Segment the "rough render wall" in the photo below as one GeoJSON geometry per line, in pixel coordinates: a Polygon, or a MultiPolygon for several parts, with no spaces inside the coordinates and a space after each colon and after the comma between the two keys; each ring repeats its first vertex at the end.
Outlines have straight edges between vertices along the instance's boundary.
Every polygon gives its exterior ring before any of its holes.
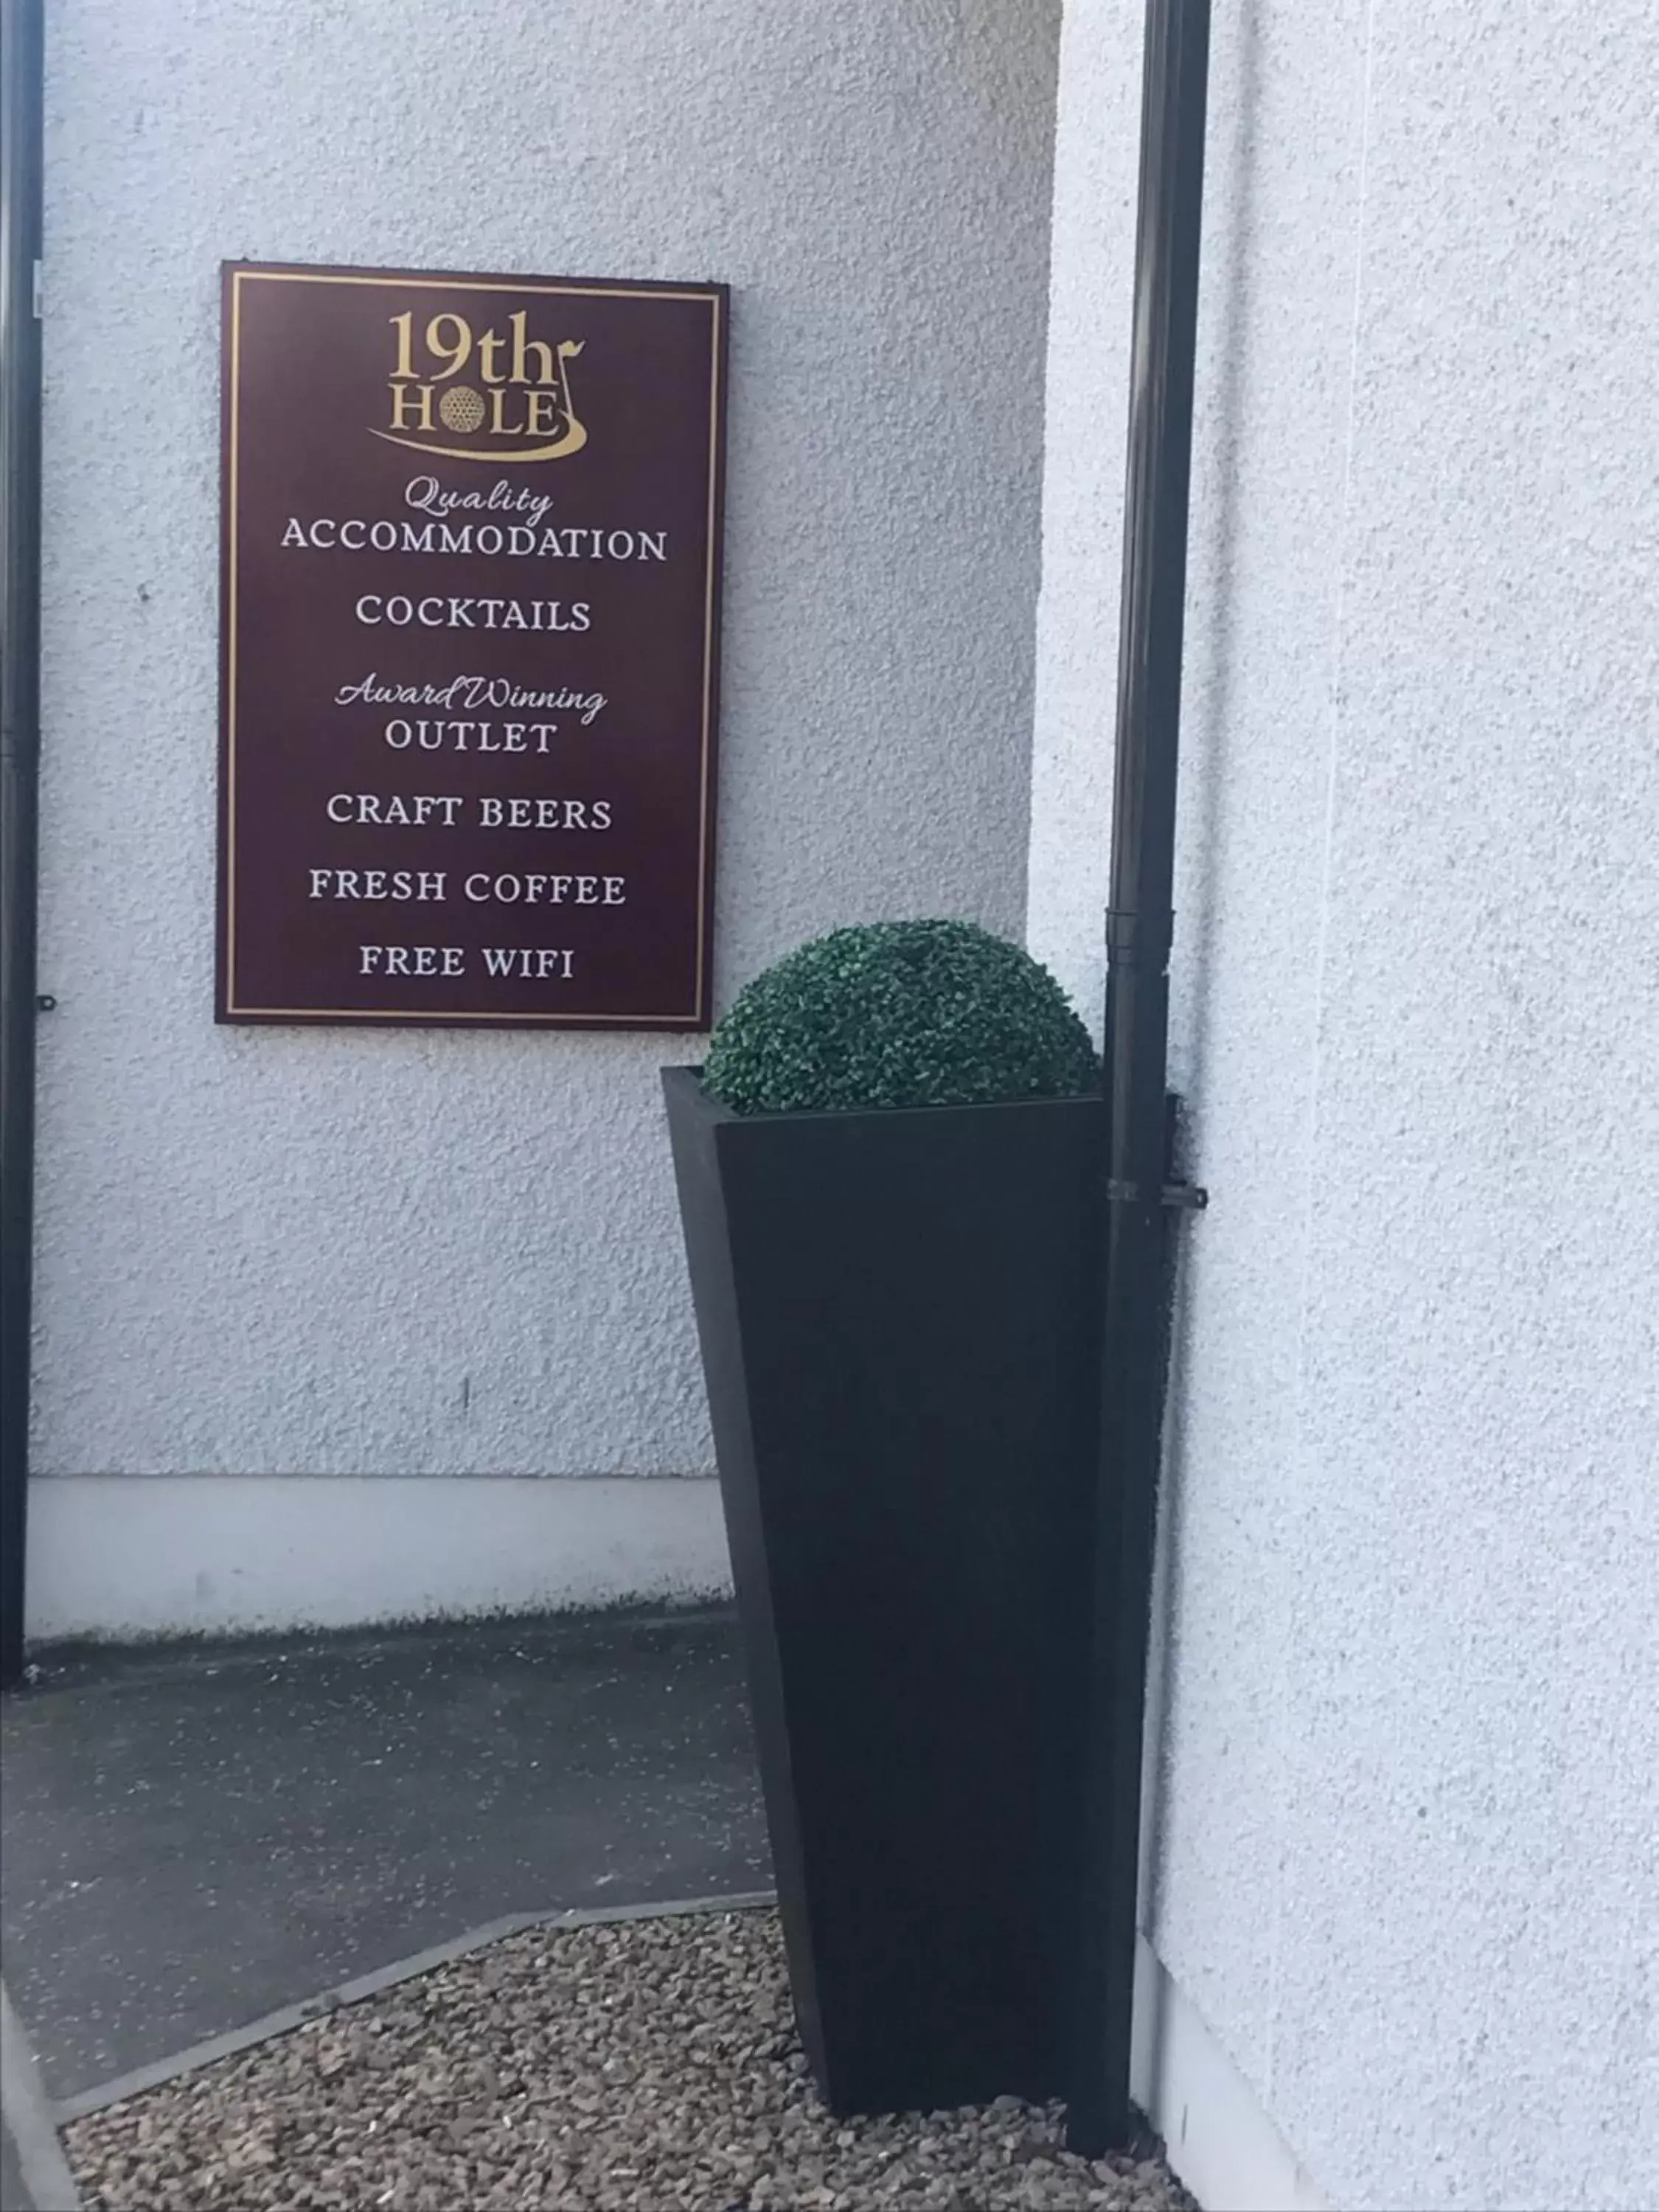
{"type": "Polygon", "coordinates": [[[807,9],[794,0],[59,0],[49,12],[43,985],[61,1004],[42,1031],[37,1463],[42,1472],[690,1472],[709,1455],[655,1076],[677,1039],[214,1030],[212,1024],[219,261],[236,258],[730,280],[734,290],[717,988],[720,997],[804,935],[857,918],[946,911],[1017,930],[1023,913],[1056,3],[1009,9],[1000,0],[845,0],[807,9]]]}
{"type": "MultiPolygon", "coordinates": [[[[1637,2207],[1659,2196],[1658,1705],[1654,1595],[1659,1297],[1659,750],[1655,744],[1659,487],[1654,464],[1659,21],[1645,1],[1527,9],[1454,0],[1251,0],[1217,11],[1201,338],[1173,1048],[1213,1208],[1188,1234],[1165,1510],[1172,1587],[1155,1860],[1155,1942],[1321,2189],[1345,2207],[1637,2207]]],[[[1098,998],[1139,85],[1139,0],[1070,0],[1062,43],[1030,933],[1085,1004],[1098,998]]]]}

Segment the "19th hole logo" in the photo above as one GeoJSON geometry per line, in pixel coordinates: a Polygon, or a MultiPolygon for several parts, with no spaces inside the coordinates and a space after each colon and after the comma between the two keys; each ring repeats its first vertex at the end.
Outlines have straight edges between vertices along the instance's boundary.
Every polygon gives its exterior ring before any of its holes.
{"type": "Polygon", "coordinates": [[[586,444],[587,431],[574,411],[567,364],[584,349],[582,342],[566,338],[556,343],[527,336],[527,310],[510,313],[504,329],[489,328],[476,333],[468,318],[451,311],[433,314],[417,333],[412,309],[388,319],[396,336],[390,378],[388,428],[371,427],[377,436],[433,455],[489,462],[550,460],[574,454],[586,444]]]}

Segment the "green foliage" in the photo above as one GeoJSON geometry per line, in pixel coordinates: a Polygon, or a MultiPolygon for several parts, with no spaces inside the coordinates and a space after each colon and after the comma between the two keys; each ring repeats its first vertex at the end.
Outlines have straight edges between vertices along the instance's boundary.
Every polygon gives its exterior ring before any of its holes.
{"type": "Polygon", "coordinates": [[[1087,1032],[1055,979],[1024,951],[970,923],[938,920],[882,923],[839,929],[804,945],[747,985],[714,1033],[703,1076],[708,1091],[738,1113],[945,1106],[1074,1095],[1098,1083],[1098,1061],[1087,1032]]]}

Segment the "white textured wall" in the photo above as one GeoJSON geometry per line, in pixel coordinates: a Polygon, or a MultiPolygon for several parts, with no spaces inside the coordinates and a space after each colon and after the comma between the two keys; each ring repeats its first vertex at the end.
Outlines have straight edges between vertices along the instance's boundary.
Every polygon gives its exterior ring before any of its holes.
{"type": "Polygon", "coordinates": [[[718,921],[720,997],[805,934],[861,917],[948,911],[1017,929],[1023,909],[1056,5],[981,0],[55,0],[48,13],[43,986],[61,1005],[42,1031],[37,1466],[45,1474],[683,1474],[709,1458],[655,1072],[683,1040],[213,1028],[219,264],[222,257],[728,280],[734,289],[718,921]]]}
{"type": "MultiPolygon", "coordinates": [[[[1659,21],[1647,0],[1522,7],[1457,0],[1248,0],[1216,10],[1177,939],[1175,1058],[1213,1205],[1188,1238],[1167,1508],[1174,1576],[1153,1931],[1160,1955],[1321,2193],[1350,2208],[1649,2208],[1659,2200],[1659,1653],[1655,1628],[1659,1288],[1659,474],[1655,466],[1659,21]]],[[[1068,0],[1061,71],[1030,933],[1084,1001],[1098,996],[1139,76],[1140,0],[1068,0]]]]}

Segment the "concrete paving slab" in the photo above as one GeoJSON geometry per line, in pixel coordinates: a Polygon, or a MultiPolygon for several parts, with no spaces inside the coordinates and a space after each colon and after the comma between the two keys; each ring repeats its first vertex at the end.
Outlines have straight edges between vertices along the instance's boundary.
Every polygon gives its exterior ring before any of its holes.
{"type": "Polygon", "coordinates": [[[40,2079],[33,2056],[3,1984],[0,1983],[0,2212],[80,2212],[80,2200],[40,2079]]]}
{"type": "Polygon", "coordinates": [[[20,2161],[13,2142],[10,2130],[0,2118],[0,2212],[36,2212],[32,2198],[26,2193],[20,2161]]]}
{"type": "Polygon", "coordinates": [[[61,2100],[506,1915],[753,1892],[771,1881],[734,1620],[724,1611],[433,1625],[391,1634],[49,1658],[38,1684],[6,1701],[1,1929],[8,1984],[52,2100],[61,2100]]]}
{"type": "Polygon", "coordinates": [[[21,2166],[9,2129],[0,2118],[0,2212],[33,2212],[32,2202],[25,2194],[21,2166]]]}

